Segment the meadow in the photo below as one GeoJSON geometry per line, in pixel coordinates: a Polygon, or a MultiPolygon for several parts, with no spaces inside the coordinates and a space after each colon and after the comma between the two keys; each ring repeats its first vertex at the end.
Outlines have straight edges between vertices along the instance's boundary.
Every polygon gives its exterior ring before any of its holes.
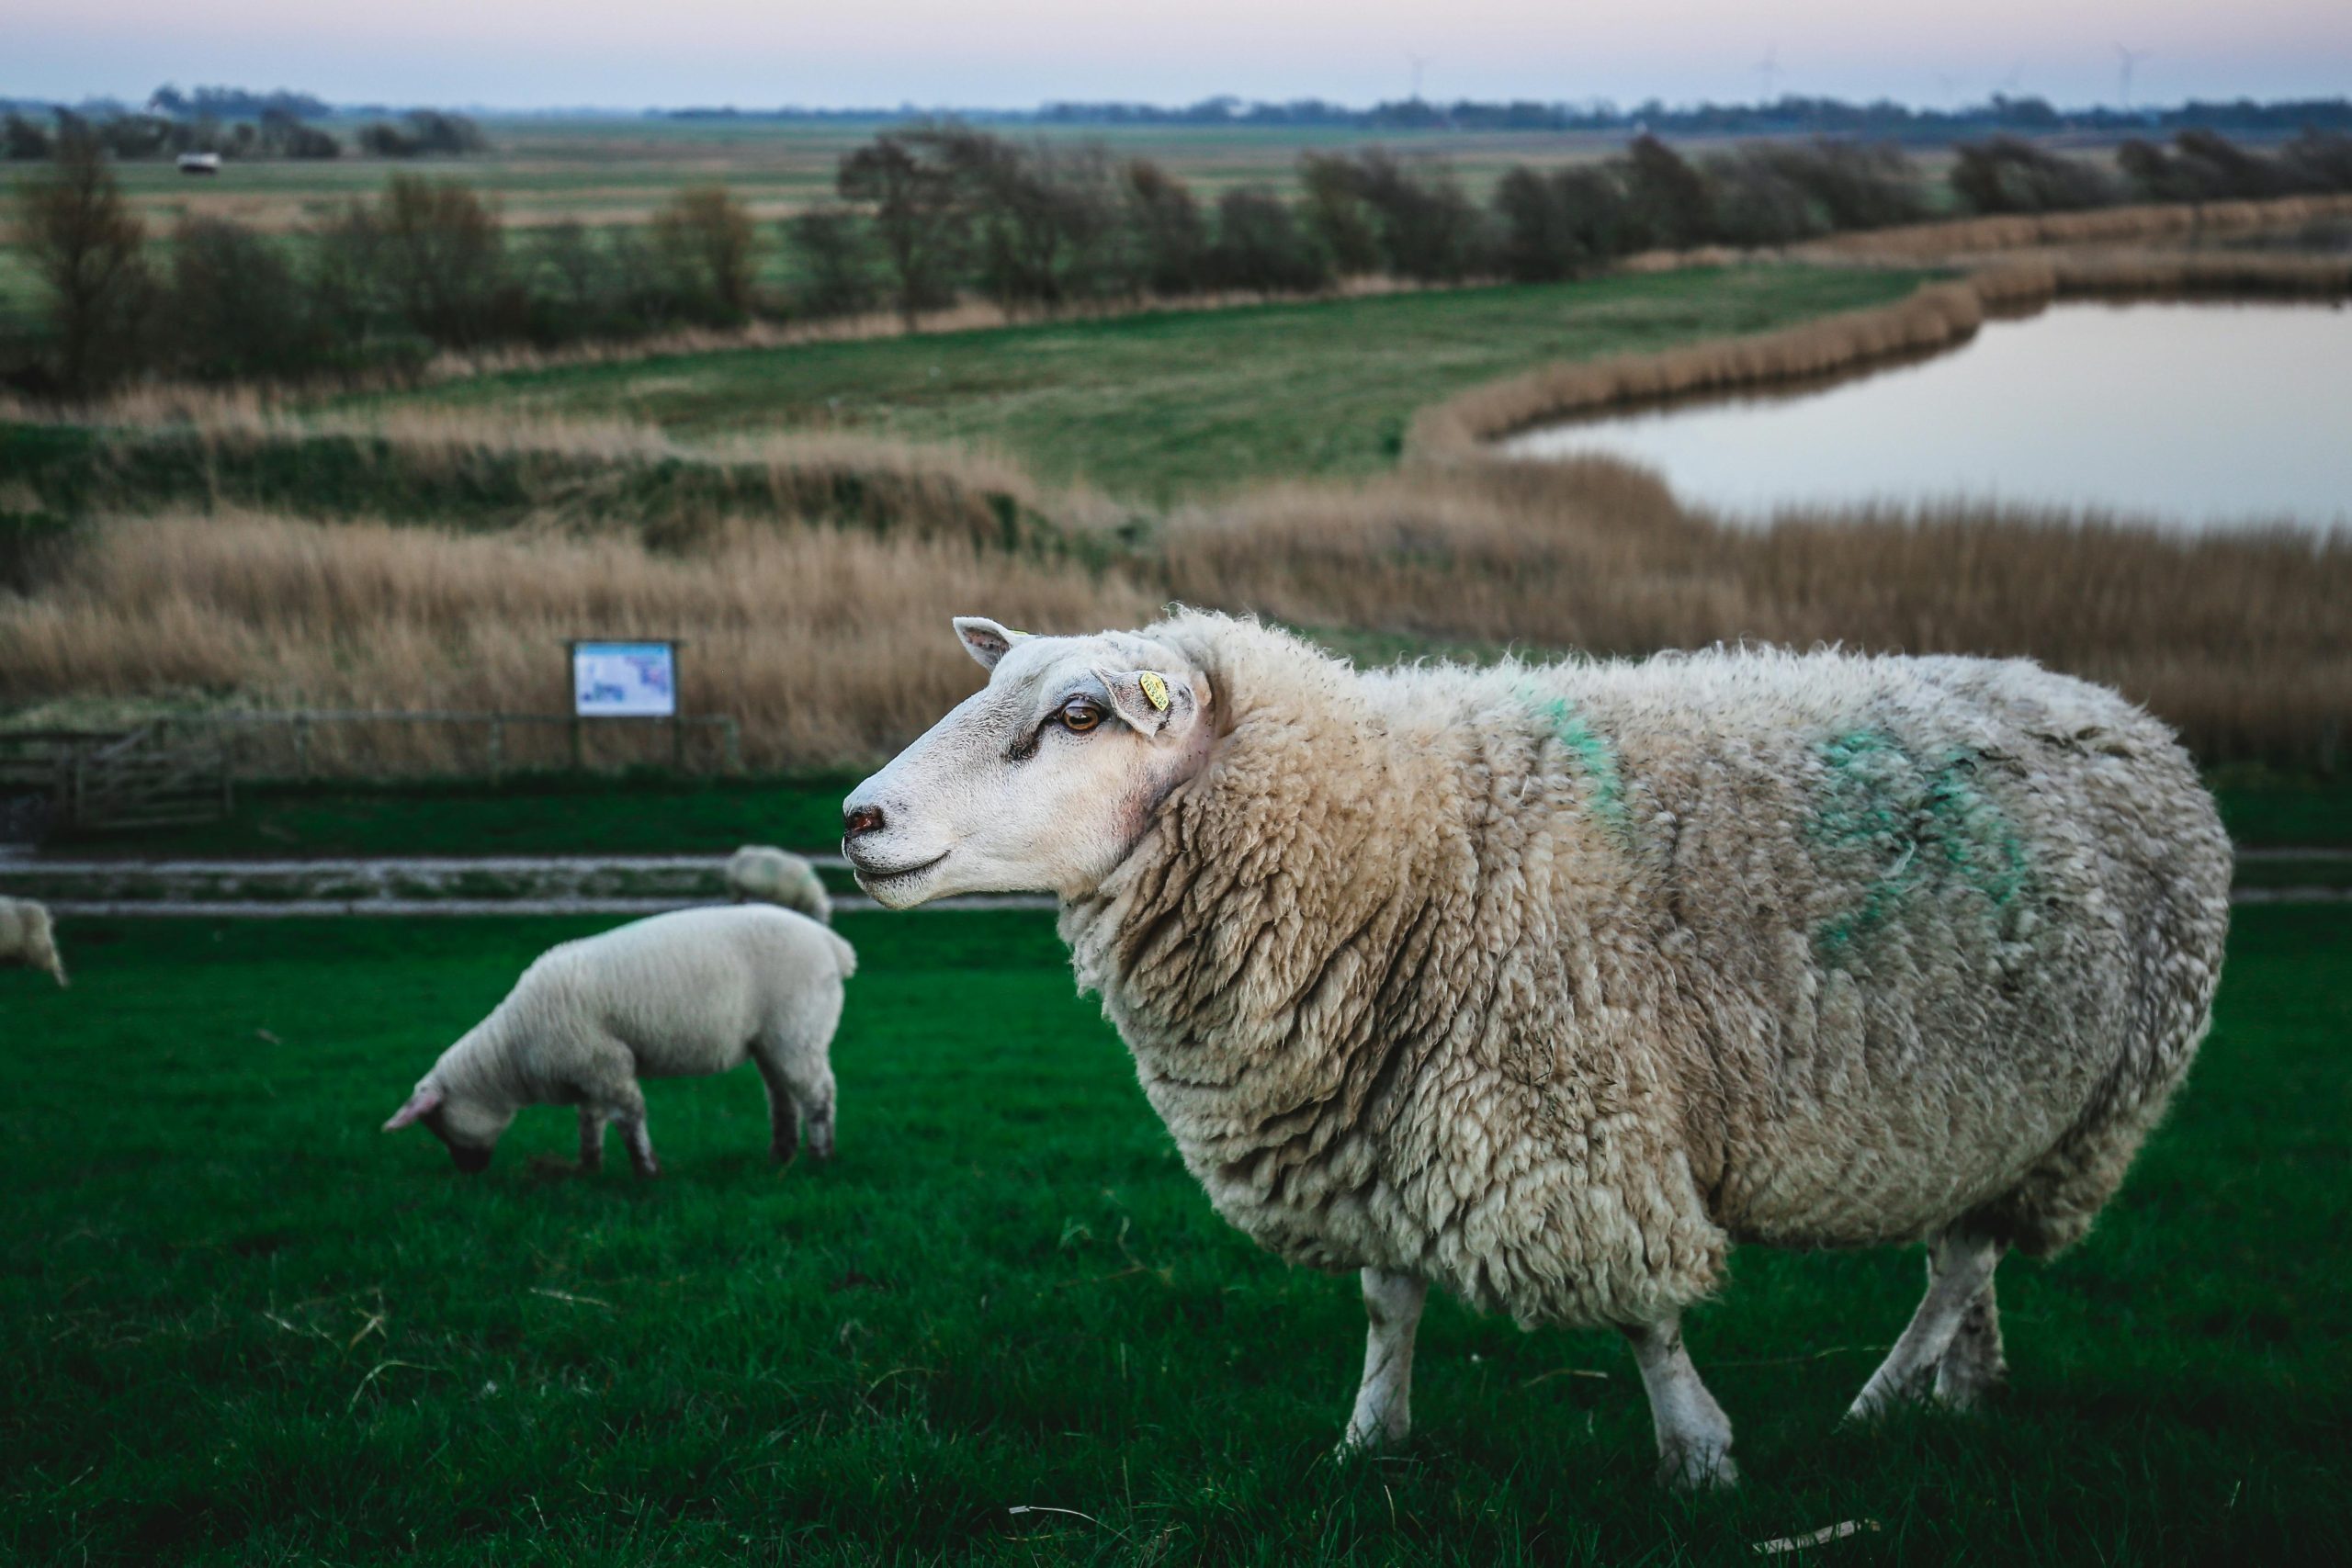
{"type": "Polygon", "coordinates": [[[1837,1429],[1836,1416],[1914,1304],[1917,1256],[1740,1254],[1723,1298],[1690,1320],[1693,1353],[1738,1425],[1747,1483],[1736,1495],[1689,1500],[1654,1490],[1647,1416],[1628,1356],[1605,1332],[1535,1332],[1435,1303],[1421,1338],[1415,1441],[1398,1455],[1345,1467],[1330,1460],[1361,1347],[1352,1282],[1285,1268],[1216,1221],[1136,1089],[1124,1049],[1072,984],[1047,916],[844,916],[864,964],[834,1055],[843,1106],[839,1158],[770,1171],[752,1076],[648,1086],[663,1179],[574,1173],[567,1113],[526,1111],[484,1178],[459,1178],[432,1139],[375,1131],[417,1074],[546,943],[592,928],[581,920],[68,923],[76,989],[0,972],[12,1069],[0,1337],[13,1374],[0,1392],[0,1553],[15,1561],[811,1562],[1736,1562],[1757,1541],[1868,1520],[1849,1556],[1983,1562],[2331,1561],[2352,1551],[2341,1495],[2352,1325],[2338,1282],[2349,1123],[2338,1046],[2351,1024],[2352,918],[2337,910],[2249,909],[2239,915],[2215,1032],[2180,1103],[2090,1241],[2065,1258],[2003,1270],[2012,1387],[1982,1418],[1910,1415],[1872,1434],[1837,1429]]]}

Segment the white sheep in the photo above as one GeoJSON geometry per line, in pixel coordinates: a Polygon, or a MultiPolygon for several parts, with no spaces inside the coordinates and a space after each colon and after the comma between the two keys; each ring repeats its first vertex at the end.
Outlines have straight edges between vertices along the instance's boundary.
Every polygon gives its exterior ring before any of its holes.
{"type": "Polygon", "coordinates": [[[50,974],[62,988],[70,983],[55,942],[53,923],[49,910],[40,902],[0,896],[0,964],[15,964],[39,969],[50,974]]]}
{"type": "Polygon", "coordinates": [[[1681,1348],[1679,1313],[1715,1287],[1735,1243],[1807,1247],[1928,1243],[1931,1283],[1916,1316],[1851,1408],[1864,1417],[1920,1391],[1964,1406],[2003,1374],[1992,1275],[2007,1248],[2044,1256],[2080,1237],[2117,1187],[2204,1033],[2225,934],[2231,853],[2212,804],[2166,729],[2114,694],[2023,662],[1720,651],[1633,661],[1356,672],[1283,633],[1190,613],[1136,634],[1030,638],[979,619],[956,626],[991,680],[845,801],[846,848],[863,886],[890,908],[977,890],[1056,892],[1081,987],[1100,992],[1182,1156],[1223,1215],[1286,1259],[1361,1271],[1372,1331],[1347,1449],[1406,1436],[1413,1338],[1429,1281],[1530,1325],[1615,1325],[1631,1341],[1650,1398],[1667,1480],[1728,1484],[1732,1431],[1681,1348]]]}
{"type": "Polygon", "coordinates": [[[793,1157],[804,1121],[815,1157],[830,1159],[834,1147],[835,1087],[828,1055],[856,954],[842,938],[797,913],[764,907],[694,908],[660,915],[553,948],[532,964],[496,1010],[443,1054],[385,1127],[388,1133],[421,1121],[445,1143],[460,1170],[486,1168],[497,1140],[525,1104],[578,1105],[581,1164],[600,1168],[605,1125],[620,1125],[639,1175],[658,1175],[639,1078],[721,1074],[752,1058],[766,1086],[771,1112],[773,1157],[780,1163],[793,1157]]]}
{"type": "Polygon", "coordinates": [[[730,894],[736,902],[764,902],[797,910],[829,925],[831,910],[829,896],[815,867],[804,858],[768,845],[748,845],[739,848],[726,863],[724,874],[730,894]]]}

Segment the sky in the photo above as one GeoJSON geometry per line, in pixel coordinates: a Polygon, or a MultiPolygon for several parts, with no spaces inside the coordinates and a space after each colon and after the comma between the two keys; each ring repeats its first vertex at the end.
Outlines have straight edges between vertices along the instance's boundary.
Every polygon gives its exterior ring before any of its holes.
{"type": "Polygon", "coordinates": [[[1770,90],[1945,106],[2006,91],[2075,104],[2119,101],[2119,44],[2138,51],[2132,100],[2168,103],[2190,96],[2331,96],[2352,93],[2352,0],[672,0],[620,6],[605,0],[406,0],[392,6],[287,0],[0,0],[0,96],[73,99],[104,94],[136,101],[164,82],[308,90],[332,101],[500,107],[740,105],[1027,107],[1051,99],[1189,102],[1216,94],[1368,103],[1420,90],[1430,98],[1753,100],[1770,90]]]}

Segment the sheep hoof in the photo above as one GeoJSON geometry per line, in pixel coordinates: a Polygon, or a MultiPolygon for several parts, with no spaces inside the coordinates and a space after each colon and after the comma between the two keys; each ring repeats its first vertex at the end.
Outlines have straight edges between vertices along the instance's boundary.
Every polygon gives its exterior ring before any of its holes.
{"type": "Polygon", "coordinates": [[[1351,1421],[1334,1452],[1335,1458],[1344,1462],[1393,1450],[1403,1446],[1408,1435],[1408,1428],[1382,1423],[1362,1423],[1351,1421]]]}
{"type": "Polygon", "coordinates": [[[658,1178],[661,1174],[661,1168],[657,1160],[648,1159],[633,1162],[634,1172],[639,1178],[650,1179],[658,1178]]]}
{"type": "Polygon", "coordinates": [[[1727,1449],[1704,1446],[1689,1446],[1668,1450],[1661,1457],[1657,1473],[1659,1483],[1673,1490],[1689,1493],[1736,1489],[1739,1482],[1738,1470],[1727,1449]]]}

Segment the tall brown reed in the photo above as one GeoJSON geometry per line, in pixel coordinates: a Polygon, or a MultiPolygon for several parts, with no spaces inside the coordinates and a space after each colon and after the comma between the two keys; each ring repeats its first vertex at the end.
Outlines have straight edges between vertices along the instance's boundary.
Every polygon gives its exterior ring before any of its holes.
{"type": "MultiPolygon", "coordinates": [[[[730,522],[681,552],[655,551],[629,534],[524,530],[491,535],[233,513],[117,521],[94,527],[36,595],[0,598],[0,704],[142,697],[198,707],[452,709],[558,714],[569,705],[562,647],[570,637],[685,637],[684,707],[739,719],[746,763],[755,768],[813,767],[868,761],[918,732],[974,686],[977,673],[947,631],[949,616],[979,609],[1035,627],[1091,629],[1145,618],[1153,601],[1129,579],[944,539],[880,537],[860,531],[730,522]]],[[[353,761],[365,765],[458,765],[450,735],[413,728],[353,761]]]]}
{"type": "Polygon", "coordinates": [[[1166,584],[1175,597],[1315,625],[1627,655],[1750,639],[1800,647],[1827,642],[1873,651],[2025,656],[2118,686],[2177,726],[2202,756],[2327,762],[2352,714],[2352,539],[2298,531],[2180,536],[2103,517],[1979,507],[1932,507],[1919,513],[1784,512],[1767,528],[1735,528],[1679,503],[1657,476],[1612,460],[1426,468],[1364,483],[1284,487],[1171,518],[1160,546],[1166,584]]]}

